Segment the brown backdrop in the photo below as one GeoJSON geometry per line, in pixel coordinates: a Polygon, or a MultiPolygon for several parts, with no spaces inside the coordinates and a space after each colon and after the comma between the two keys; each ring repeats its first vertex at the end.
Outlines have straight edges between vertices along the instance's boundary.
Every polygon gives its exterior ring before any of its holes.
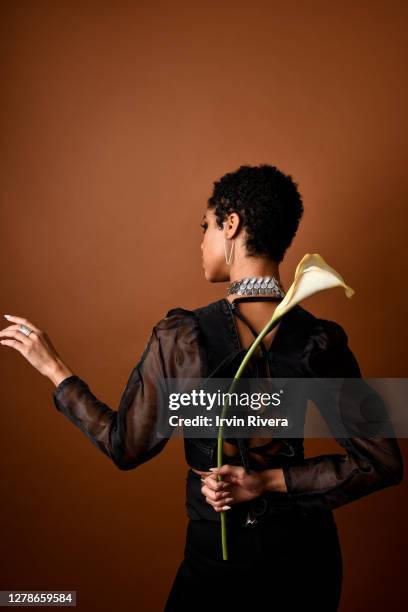
{"type": "MultiPolygon", "coordinates": [[[[286,289],[303,254],[319,252],[357,292],[350,301],[339,288],[321,294],[303,304],[316,314],[343,324],[365,377],[407,377],[406,134],[407,3],[401,2],[253,2],[71,2],[1,2],[2,105],[1,256],[2,266],[1,312],[24,316],[47,331],[63,358],[103,401],[116,408],[123,387],[144,346],[152,326],[173,306],[197,307],[225,295],[226,284],[206,284],[201,270],[199,224],[214,180],[243,164],[272,163],[295,178],[304,197],[305,216],[281,270],[286,289]]],[[[79,610],[161,610],[183,552],[186,519],[184,497],[186,468],[181,439],[171,441],[161,455],[133,472],[120,472],[52,405],[52,386],[16,350],[1,346],[2,540],[1,589],[77,589],[79,610]],[[162,520],[164,505],[170,518],[162,520]]],[[[337,510],[345,567],[341,612],[399,610],[406,598],[405,557],[406,481],[399,486],[384,490],[337,510]]],[[[340,449],[328,440],[306,443],[308,455],[340,449]]]]}

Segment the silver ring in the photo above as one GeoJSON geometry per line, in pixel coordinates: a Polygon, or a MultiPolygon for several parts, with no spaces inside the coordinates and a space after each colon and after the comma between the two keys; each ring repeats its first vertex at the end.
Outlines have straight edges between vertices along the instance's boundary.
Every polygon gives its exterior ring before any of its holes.
{"type": "Polygon", "coordinates": [[[21,324],[20,323],[19,330],[20,331],[28,337],[33,330],[26,326],[27,325],[21,324]]]}

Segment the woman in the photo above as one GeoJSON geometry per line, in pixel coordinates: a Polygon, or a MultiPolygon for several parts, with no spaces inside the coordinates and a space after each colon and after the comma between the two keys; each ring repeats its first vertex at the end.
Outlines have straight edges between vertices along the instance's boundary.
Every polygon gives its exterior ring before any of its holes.
{"type": "MultiPolygon", "coordinates": [[[[327,612],[338,610],[342,583],[342,558],[333,509],[402,480],[403,463],[396,439],[344,438],[338,440],[347,453],[304,458],[302,438],[274,438],[223,439],[222,481],[217,480],[216,438],[184,438],[185,458],[188,465],[186,506],[189,519],[184,555],[166,603],[165,612],[189,609],[224,609],[247,610],[249,605],[266,604],[269,610],[293,610],[302,604],[327,612]],[[222,560],[220,540],[220,511],[227,512],[229,559],[222,560]]],[[[116,412],[95,397],[86,383],[66,366],[45,334],[24,318],[12,317],[13,324],[1,332],[2,343],[15,348],[56,385],[53,395],[56,408],[70,419],[121,470],[133,469],[157,455],[169,439],[158,434],[158,381],[167,378],[225,378],[235,373],[247,350],[285,295],[279,276],[279,266],[296,233],[303,211],[302,199],[293,180],[273,166],[263,165],[256,167],[244,166],[216,181],[202,223],[204,237],[201,246],[205,279],[210,282],[229,282],[225,297],[197,309],[172,308],[153,328],[138,364],[133,368],[116,412]]],[[[333,321],[318,318],[299,305],[288,311],[273,330],[267,334],[247,366],[247,377],[362,377],[343,328],[333,321]]]]}

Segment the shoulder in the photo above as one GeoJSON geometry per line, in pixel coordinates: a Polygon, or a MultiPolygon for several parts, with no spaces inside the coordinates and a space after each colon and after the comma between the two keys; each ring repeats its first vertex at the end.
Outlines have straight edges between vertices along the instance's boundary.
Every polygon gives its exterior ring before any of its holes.
{"type": "Polygon", "coordinates": [[[177,326],[184,322],[190,322],[195,320],[196,316],[193,310],[186,309],[182,307],[174,307],[167,311],[165,315],[156,325],[156,327],[168,327],[177,326]]]}
{"type": "Polygon", "coordinates": [[[349,346],[349,338],[343,326],[334,320],[322,318],[311,314],[309,318],[310,325],[306,343],[303,354],[303,361],[308,372],[320,377],[361,377],[360,369],[356,358],[349,346]]]}
{"type": "Polygon", "coordinates": [[[165,315],[155,324],[152,330],[151,335],[159,342],[162,347],[166,347],[171,350],[175,345],[186,344],[190,345],[199,343],[200,332],[199,323],[197,316],[193,310],[180,307],[174,307],[167,311],[165,315]]]}
{"type": "Polygon", "coordinates": [[[215,314],[220,314],[227,311],[228,307],[228,302],[225,298],[221,298],[210,302],[206,304],[196,308],[194,310],[195,315],[199,318],[203,318],[207,315],[212,316],[215,314]]]}
{"type": "Polygon", "coordinates": [[[166,315],[160,321],[157,325],[164,328],[173,327],[183,324],[198,324],[199,319],[207,314],[222,309],[225,304],[225,299],[219,299],[202,306],[192,309],[187,309],[183,307],[175,307],[167,311],[166,315]]]}
{"type": "Polygon", "coordinates": [[[185,338],[191,339],[200,337],[202,341],[202,335],[207,323],[213,321],[215,316],[217,321],[220,318],[227,305],[225,299],[219,299],[200,307],[189,309],[182,307],[175,307],[168,310],[164,317],[159,320],[155,325],[152,332],[157,335],[167,336],[171,335],[175,336],[177,340],[185,338]]]}
{"type": "Polygon", "coordinates": [[[344,329],[340,324],[333,320],[318,317],[302,306],[298,304],[292,310],[291,321],[296,327],[306,330],[310,348],[314,346],[319,349],[325,350],[334,344],[347,344],[348,337],[344,329]]]}
{"type": "Polygon", "coordinates": [[[342,326],[337,322],[333,320],[316,317],[311,332],[310,339],[316,350],[326,350],[348,344],[348,335],[342,326]]]}

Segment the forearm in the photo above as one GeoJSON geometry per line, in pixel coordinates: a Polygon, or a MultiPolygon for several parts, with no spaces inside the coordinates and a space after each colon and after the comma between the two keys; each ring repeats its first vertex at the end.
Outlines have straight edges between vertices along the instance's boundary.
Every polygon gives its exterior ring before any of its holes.
{"type": "Polygon", "coordinates": [[[261,473],[263,481],[263,492],[287,492],[287,488],[282,468],[273,468],[264,470],[261,473]]]}
{"type": "Polygon", "coordinates": [[[284,467],[284,475],[291,495],[295,496],[297,500],[307,506],[312,503],[317,506],[333,509],[389,486],[396,485],[401,482],[403,475],[403,461],[397,439],[393,438],[348,438],[340,440],[348,454],[341,454],[321,455],[307,458],[297,465],[289,465],[284,467]]]}
{"type": "MultiPolygon", "coordinates": [[[[92,392],[87,383],[75,374],[69,374],[69,368],[57,370],[53,376],[54,380],[62,379],[53,392],[54,403],[59,412],[63,414],[89,438],[94,445],[112,460],[117,467],[122,470],[130,470],[147,461],[161,451],[167,441],[167,437],[163,437],[157,432],[156,423],[156,397],[154,388],[149,389],[150,385],[143,386],[140,381],[140,365],[136,365],[122,395],[118,410],[114,410],[97,398],[92,392]]],[[[149,382],[146,375],[144,382],[149,382]]]]}

